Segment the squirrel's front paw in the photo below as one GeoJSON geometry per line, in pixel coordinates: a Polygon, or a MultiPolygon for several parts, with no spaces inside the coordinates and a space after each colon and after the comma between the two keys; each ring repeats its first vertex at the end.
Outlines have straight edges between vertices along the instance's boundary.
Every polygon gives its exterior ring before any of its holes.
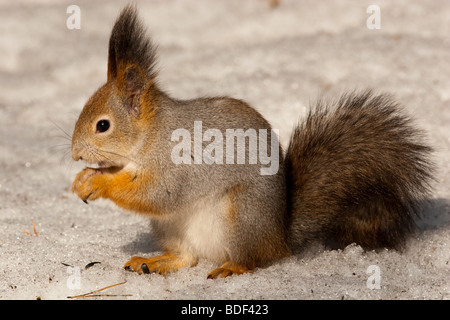
{"type": "Polygon", "coordinates": [[[87,203],[87,200],[94,200],[100,197],[98,185],[97,187],[94,183],[94,178],[98,175],[103,174],[99,169],[86,168],[77,174],[72,186],[72,192],[78,195],[78,197],[87,203]]]}

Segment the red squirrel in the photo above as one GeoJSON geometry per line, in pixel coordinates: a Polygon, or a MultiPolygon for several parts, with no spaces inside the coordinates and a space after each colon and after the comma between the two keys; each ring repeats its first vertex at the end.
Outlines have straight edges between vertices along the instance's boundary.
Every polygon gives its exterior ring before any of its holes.
{"type": "Polygon", "coordinates": [[[421,134],[390,97],[366,91],[345,94],[333,102],[320,101],[294,130],[286,153],[278,144],[276,132],[262,115],[244,101],[226,97],[179,100],[161,90],[157,80],[155,47],[147,36],[134,6],[126,6],[113,27],[109,42],[107,80],[86,103],[76,123],[72,139],[72,156],[75,161],[81,160],[97,168],[87,167],[76,176],[72,189],[85,203],[100,198],[108,198],[121,207],[150,217],[153,235],[163,250],[163,255],[149,258],[133,257],[123,267],[141,273],[155,272],[163,275],[183,267],[194,266],[201,257],[213,261],[218,266],[208,274],[208,279],[246,273],[301,250],[313,240],[331,241],[341,246],[356,243],[365,248],[396,247],[403,243],[414,224],[414,217],[419,211],[419,201],[427,195],[433,168],[429,159],[431,148],[422,142],[421,134]],[[227,134],[231,128],[246,133],[240,149],[235,137],[222,139],[221,143],[236,142],[232,149],[220,149],[218,133],[227,134]],[[185,147],[180,147],[181,139],[195,137],[198,122],[202,136],[199,149],[190,141],[183,141],[185,147]],[[275,155],[269,160],[276,161],[273,172],[262,174],[262,169],[269,167],[267,155],[275,155]],[[187,136],[173,136],[180,129],[184,130],[187,136]],[[235,163],[227,162],[229,156],[235,163]]]}

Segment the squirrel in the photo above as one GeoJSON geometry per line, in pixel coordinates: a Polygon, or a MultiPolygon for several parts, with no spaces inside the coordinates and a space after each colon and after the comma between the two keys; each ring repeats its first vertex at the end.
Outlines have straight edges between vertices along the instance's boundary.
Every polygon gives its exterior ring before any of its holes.
{"type": "Polygon", "coordinates": [[[228,97],[201,98],[189,100],[177,100],[163,91],[157,81],[156,49],[138,16],[136,7],[129,5],[122,10],[113,27],[109,42],[106,83],[95,92],[84,106],[74,128],[71,151],[73,160],[83,160],[88,166],[76,175],[71,191],[85,202],[101,198],[109,199],[122,208],[150,217],[152,232],[162,249],[163,255],[146,258],[133,256],[123,267],[141,273],[158,273],[164,275],[180,268],[194,266],[201,259],[208,259],[218,266],[206,276],[212,279],[247,273],[302,250],[311,242],[334,243],[342,247],[355,243],[366,249],[401,247],[413,229],[415,218],[420,212],[420,202],[429,194],[432,166],[429,156],[432,149],[423,142],[423,134],[402,111],[401,106],[388,95],[374,93],[370,90],[346,93],[331,103],[319,100],[302,122],[295,128],[286,151],[276,143],[278,138],[268,121],[246,102],[228,97]],[[237,143],[226,154],[214,143],[226,140],[218,136],[200,137],[200,146],[189,140],[180,148],[181,138],[189,139],[189,135],[173,136],[180,129],[196,137],[195,123],[201,123],[200,134],[226,132],[230,129],[241,129],[246,132],[266,132],[270,139],[253,140],[250,134],[244,137],[246,151],[243,163],[224,163],[227,155],[240,157],[237,143]],[[262,175],[261,168],[267,168],[267,157],[251,162],[250,149],[256,147],[251,141],[259,142],[257,153],[277,155],[271,160],[279,162],[273,171],[262,175]],[[206,154],[207,147],[213,157],[195,160],[198,154],[206,154]],[[174,157],[183,153],[182,161],[174,161],[174,157]]]}

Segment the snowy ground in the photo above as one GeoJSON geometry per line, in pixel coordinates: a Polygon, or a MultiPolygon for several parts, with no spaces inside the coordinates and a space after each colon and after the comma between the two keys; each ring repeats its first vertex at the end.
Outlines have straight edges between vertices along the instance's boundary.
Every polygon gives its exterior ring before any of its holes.
{"type": "Polygon", "coordinates": [[[59,128],[71,133],[76,119],[87,98],[105,81],[108,37],[115,18],[126,1],[7,1],[0,2],[0,299],[63,299],[126,281],[101,293],[132,296],[99,297],[105,299],[450,299],[450,2],[441,0],[347,1],[281,0],[279,7],[271,8],[268,0],[230,1],[192,0],[137,1],[141,15],[159,46],[160,82],[169,93],[179,98],[191,98],[204,95],[229,95],[246,100],[258,109],[280,132],[281,141],[285,145],[293,126],[320,93],[332,97],[348,89],[369,87],[394,94],[427,133],[428,139],[436,151],[434,155],[437,169],[433,192],[418,233],[410,239],[404,251],[364,252],[359,246],[350,246],[343,250],[331,250],[317,245],[298,256],[291,257],[248,275],[208,281],[205,275],[216,266],[207,261],[164,277],[157,275],[140,275],[122,270],[122,265],[133,255],[152,255],[157,251],[146,219],[119,209],[109,201],[97,201],[86,205],[69,192],[73,178],[83,165],[73,163],[70,157],[70,143],[59,128]],[[75,4],[81,8],[81,30],[70,30],[66,28],[67,6],[75,4]],[[381,30],[371,30],[366,27],[367,9],[372,3],[381,7],[381,30]],[[378,275],[380,289],[369,289],[370,285],[378,275]],[[101,262],[86,269],[90,262],[101,262]]]}

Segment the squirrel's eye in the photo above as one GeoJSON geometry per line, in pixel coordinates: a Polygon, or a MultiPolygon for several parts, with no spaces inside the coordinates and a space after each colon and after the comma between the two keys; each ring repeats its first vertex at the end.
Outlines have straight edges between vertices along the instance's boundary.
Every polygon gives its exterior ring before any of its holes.
{"type": "Polygon", "coordinates": [[[110,124],[108,120],[102,120],[98,121],[96,126],[97,132],[98,133],[104,132],[108,130],[110,126],[110,124]]]}

